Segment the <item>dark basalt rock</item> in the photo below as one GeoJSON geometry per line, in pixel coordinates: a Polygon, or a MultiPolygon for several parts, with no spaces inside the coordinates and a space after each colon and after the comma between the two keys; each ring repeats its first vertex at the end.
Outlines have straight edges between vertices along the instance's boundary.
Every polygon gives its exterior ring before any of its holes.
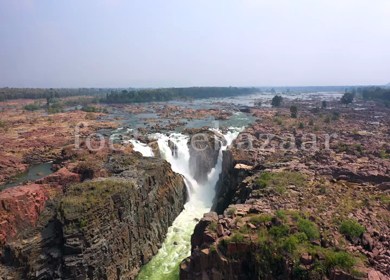
{"type": "Polygon", "coordinates": [[[4,266],[0,270],[0,276],[5,275],[14,279],[134,279],[142,265],[146,264],[157,252],[166,236],[168,228],[183,209],[187,194],[185,185],[181,176],[173,172],[169,163],[159,158],[143,157],[139,155],[114,155],[107,160],[106,168],[114,176],[107,178],[101,178],[70,186],[64,195],[59,195],[48,201],[37,222],[37,226],[27,229],[16,238],[3,246],[0,256],[4,266]]]}
{"type": "Polygon", "coordinates": [[[222,172],[216,187],[216,195],[212,211],[199,221],[191,238],[192,255],[181,262],[180,271],[180,280],[221,279],[327,279],[390,279],[390,228],[389,224],[390,210],[389,198],[390,164],[389,133],[389,111],[381,107],[375,107],[375,111],[355,111],[345,108],[339,108],[341,119],[332,119],[331,125],[320,125],[324,119],[304,107],[305,103],[300,103],[301,109],[299,120],[290,120],[288,106],[278,109],[252,108],[251,113],[263,120],[249,125],[223,154],[222,172]],[[309,224],[313,223],[318,231],[318,236],[312,237],[303,242],[306,246],[322,248],[316,252],[302,252],[294,258],[285,250],[267,252],[268,245],[283,241],[271,238],[268,230],[285,225],[289,228],[288,236],[303,232],[292,216],[284,221],[277,211],[281,213],[298,213],[309,224]],[[363,255],[368,258],[364,264],[357,261],[355,266],[349,268],[334,266],[319,274],[315,264],[327,262],[335,249],[351,257],[363,255]],[[341,231],[341,224],[348,220],[352,220],[364,229],[364,233],[351,238],[341,231]],[[266,179],[265,173],[301,176],[306,178],[303,185],[294,177],[275,186],[272,179],[266,179]],[[314,132],[317,136],[317,150],[307,149],[303,135],[314,132]],[[284,132],[294,136],[293,145],[296,149],[282,149],[284,132]],[[326,144],[326,135],[337,133],[337,137],[326,144]],[[301,121],[305,125],[299,131],[290,125],[297,127],[301,121]],[[274,254],[278,256],[272,263],[272,270],[268,265],[274,254]],[[266,240],[258,240],[260,234],[265,232],[266,240]],[[275,117],[282,119],[282,124],[275,124],[275,117]],[[257,216],[265,221],[256,223],[257,216]],[[260,137],[271,133],[272,138],[260,137]],[[371,123],[380,121],[381,125],[371,123]]]}
{"type": "Polygon", "coordinates": [[[226,144],[226,140],[223,135],[215,131],[210,130],[206,129],[199,129],[191,131],[190,140],[188,144],[190,155],[190,166],[192,170],[194,179],[201,184],[207,182],[207,176],[210,171],[214,168],[218,160],[218,156],[222,145],[226,144]]]}

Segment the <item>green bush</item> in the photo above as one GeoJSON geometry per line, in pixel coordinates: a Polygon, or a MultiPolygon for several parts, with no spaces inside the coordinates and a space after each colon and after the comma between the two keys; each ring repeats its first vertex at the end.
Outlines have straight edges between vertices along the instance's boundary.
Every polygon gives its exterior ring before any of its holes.
{"type": "Polygon", "coordinates": [[[99,109],[93,106],[85,106],[81,108],[81,110],[87,112],[91,112],[95,113],[99,112],[99,109]]]}
{"type": "Polygon", "coordinates": [[[337,252],[327,251],[325,255],[325,264],[328,269],[337,268],[348,270],[352,268],[355,264],[356,263],[356,259],[351,255],[345,252],[337,252]]]}
{"type": "Polygon", "coordinates": [[[258,179],[256,179],[255,183],[258,188],[262,189],[266,187],[267,187],[268,183],[268,180],[271,178],[271,174],[268,172],[263,172],[258,179]]]}
{"type": "Polygon", "coordinates": [[[251,231],[249,227],[247,226],[241,226],[243,227],[239,228],[239,232],[243,234],[249,234],[251,231]]]}
{"type": "Polygon", "coordinates": [[[231,241],[237,243],[244,242],[245,239],[243,235],[239,233],[236,233],[231,239],[231,241]]]}
{"type": "Polygon", "coordinates": [[[293,235],[292,235],[287,238],[286,239],[283,245],[283,249],[290,253],[294,252],[296,249],[299,243],[299,240],[293,235]]]}
{"type": "Polygon", "coordinates": [[[304,129],[304,124],[302,123],[303,122],[299,123],[299,127],[298,125],[299,129],[304,129]]]}
{"type": "Polygon", "coordinates": [[[355,144],[357,145],[354,145],[355,150],[359,152],[362,152],[363,150],[362,146],[359,144],[355,144]]]}
{"type": "Polygon", "coordinates": [[[324,120],[325,123],[329,123],[331,119],[328,115],[324,120]]]}
{"type": "Polygon", "coordinates": [[[261,172],[260,179],[267,180],[267,182],[270,178],[271,179],[272,176],[270,172],[263,172],[262,174],[261,172]]]}
{"type": "Polygon", "coordinates": [[[221,250],[225,250],[227,248],[228,244],[232,243],[231,242],[231,238],[224,238],[226,239],[221,239],[218,244],[218,248],[221,250]]]}
{"type": "Polygon", "coordinates": [[[338,153],[339,152],[343,152],[349,150],[349,147],[345,144],[344,144],[341,142],[339,142],[337,146],[338,153]]]}
{"type": "Polygon", "coordinates": [[[250,219],[250,222],[254,224],[259,224],[271,221],[272,220],[272,216],[267,214],[263,214],[261,215],[255,216],[250,219]]]}
{"type": "Polygon", "coordinates": [[[314,121],[312,120],[310,120],[309,123],[310,126],[313,126],[314,125],[314,121]]]}
{"type": "Polygon", "coordinates": [[[279,210],[278,209],[275,213],[276,217],[285,221],[287,221],[287,217],[285,213],[283,211],[279,210]]]}
{"type": "Polygon", "coordinates": [[[46,111],[51,114],[55,114],[61,112],[61,109],[53,107],[50,107],[46,108],[46,111]]]}
{"type": "Polygon", "coordinates": [[[30,104],[23,106],[23,109],[29,111],[34,111],[40,109],[40,106],[39,105],[34,103],[35,104],[30,104]]]}
{"type": "Polygon", "coordinates": [[[279,125],[282,125],[283,123],[282,119],[278,118],[275,118],[274,121],[275,122],[279,125]]]}
{"type": "Polygon", "coordinates": [[[365,232],[365,228],[355,221],[351,220],[343,221],[340,227],[339,232],[350,238],[359,237],[365,232]]]}
{"type": "Polygon", "coordinates": [[[379,153],[379,157],[383,159],[387,159],[390,158],[390,155],[385,152],[387,151],[381,150],[379,153]]]}
{"type": "Polygon", "coordinates": [[[327,193],[327,189],[325,185],[321,185],[320,188],[320,193],[322,194],[326,194],[327,193]]]}
{"type": "Polygon", "coordinates": [[[227,213],[229,216],[233,216],[235,213],[237,209],[234,207],[232,208],[230,208],[227,213]]]}
{"type": "Polygon", "coordinates": [[[262,189],[266,188],[268,184],[268,182],[264,180],[260,179],[256,179],[255,184],[257,188],[262,189]]]}
{"type": "Polygon", "coordinates": [[[79,226],[80,228],[84,228],[86,225],[86,224],[85,220],[79,220],[79,226]]]}
{"type": "Polygon", "coordinates": [[[215,232],[216,232],[217,228],[217,224],[214,220],[211,224],[210,222],[209,229],[210,231],[215,232]]]}
{"type": "Polygon", "coordinates": [[[281,238],[287,236],[289,234],[290,228],[288,225],[281,225],[279,226],[273,226],[269,231],[269,233],[273,236],[277,238],[281,238]]]}
{"type": "Polygon", "coordinates": [[[302,243],[308,240],[308,238],[304,232],[299,232],[301,233],[297,233],[293,235],[298,241],[300,243],[302,243]]]}
{"type": "Polygon", "coordinates": [[[215,253],[217,251],[215,246],[213,245],[211,245],[210,248],[211,253],[215,253]]]}
{"type": "Polygon", "coordinates": [[[301,232],[305,233],[308,238],[311,239],[318,239],[320,236],[318,230],[314,224],[310,221],[305,219],[300,219],[297,223],[298,230],[301,232]]]}

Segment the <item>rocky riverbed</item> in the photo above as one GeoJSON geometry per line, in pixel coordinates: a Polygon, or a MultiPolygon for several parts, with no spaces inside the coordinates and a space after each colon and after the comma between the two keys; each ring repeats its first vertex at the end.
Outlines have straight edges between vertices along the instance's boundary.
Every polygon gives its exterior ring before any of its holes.
{"type": "Polygon", "coordinates": [[[1,123],[0,130],[0,145],[2,148],[0,152],[0,186],[8,182],[12,182],[14,176],[25,172],[32,166],[55,160],[60,154],[64,146],[75,143],[75,138],[76,126],[79,126],[78,132],[81,138],[89,135],[101,129],[107,129],[111,130],[116,128],[121,124],[108,120],[102,121],[100,118],[107,114],[99,113],[89,113],[78,110],[74,110],[56,114],[49,115],[42,110],[30,112],[23,109],[24,105],[32,103],[32,100],[18,100],[10,102],[1,102],[0,107],[2,107],[0,114],[1,123]]]}
{"type": "Polygon", "coordinates": [[[219,108],[205,108],[197,102],[191,106],[181,104],[115,105],[108,108],[108,113],[88,113],[78,110],[50,115],[40,112],[23,112],[20,106],[25,103],[17,102],[0,113],[4,125],[0,127],[2,144],[0,178],[3,183],[37,163],[52,161],[53,174],[23,185],[10,187],[0,192],[0,279],[134,279],[144,264],[150,263],[141,274],[142,279],[244,279],[389,279],[390,273],[390,141],[389,109],[372,102],[363,103],[359,101],[346,108],[335,101],[328,102],[328,108],[321,108],[321,101],[313,99],[304,101],[286,100],[280,108],[254,106],[245,101],[239,106],[232,100],[210,104],[219,108]],[[75,124],[87,121],[79,130],[80,144],[77,150],[74,145],[75,124]],[[232,136],[232,126],[240,127],[251,122],[235,139],[225,140],[232,136]],[[96,136],[87,141],[86,136],[99,131],[107,138],[102,141],[96,136]],[[298,118],[291,118],[290,105],[298,106],[298,118]],[[107,137],[112,134],[119,134],[112,146],[107,137]],[[182,211],[191,193],[195,199],[182,211]],[[220,126],[217,130],[209,123],[218,119],[220,126]],[[211,211],[198,222],[197,218],[211,207],[211,211]],[[177,264],[184,258],[179,274],[177,264]],[[163,266],[164,258],[171,263],[163,266]],[[195,226],[190,242],[189,236],[195,226]],[[175,235],[184,234],[176,240],[175,235]]]}
{"type": "Polygon", "coordinates": [[[389,110],[373,103],[355,104],[355,108],[343,108],[336,103],[331,105],[335,109],[319,109],[314,102],[295,103],[300,111],[298,118],[291,118],[288,103],[284,108],[272,109],[250,109],[251,113],[260,119],[240,134],[237,140],[224,152],[222,173],[219,180],[213,210],[198,223],[192,236],[192,255],[181,263],[180,279],[303,279],[388,279],[390,275],[390,170],[389,153],[390,127],[389,110]],[[317,141],[314,148],[313,136],[317,141]],[[365,110],[355,110],[361,107],[365,110]]]}

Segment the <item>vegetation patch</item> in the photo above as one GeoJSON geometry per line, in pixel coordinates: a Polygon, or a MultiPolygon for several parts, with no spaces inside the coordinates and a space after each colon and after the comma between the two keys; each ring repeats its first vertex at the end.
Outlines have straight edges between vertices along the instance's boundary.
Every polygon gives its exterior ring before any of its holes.
{"type": "Polygon", "coordinates": [[[125,183],[109,180],[103,180],[101,181],[86,182],[72,186],[68,189],[65,197],[61,200],[60,205],[60,209],[61,215],[69,216],[75,215],[79,215],[97,207],[102,207],[112,195],[116,194],[120,192],[127,192],[129,188],[134,186],[130,183],[125,183]]]}
{"type": "Polygon", "coordinates": [[[297,223],[298,230],[301,232],[305,233],[306,236],[310,239],[318,239],[320,236],[318,230],[315,225],[311,221],[304,219],[300,219],[297,223]]]}
{"type": "Polygon", "coordinates": [[[286,186],[290,185],[294,185],[298,187],[304,186],[305,178],[301,173],[297,172],[292,172],[286,171],[284,172],[277,172],[273,173],[267,172],[263,172],[258,179],[255,180],[255,184],[257,188],[262,189],[266,188],[275,190],[277,193],[281,194],[286,191],[286,186]]]}
{"type": "Polygon", "coordinates": [[[98,113],[99,111],[100,110],[96,107],[92,106],[83,106],[81,110],[85,112],[98,113]]]}
{"type": "Polygon", "coordinates": [[[347,220],[347,221],[342,222],[339,231],[340,233],[351,239],[356,237],[360,237],[365,231],[365,228],[355,221],[351,220],[347,220]]]}
{"type": "Polygon", "coordinates": [[[288,235],[290,230],[290,227],[287,225],[283,225],[285,224],[278,226],[273,226],[269,231],[270,234],[275,237],[278,238],[284,237],[288,235]]]}
{"type": "MultiPolygon", "coordinates": [[[[356,263],[359,261],[359,257],[334,247],[325,248],[311,244],[310,239],[319,238],[319,234],[316,224],[309,220],[305,219],[306,215],[302,212],[283,210],[276,211],[276,216],[285,221],[294,223],[298,228],[299,233],[290,234],[290,227],[286,224],[279,225],[268,228],[265,222],[271,221],[275,216],[265,214],[252,216],[249,222],[257,225],[256,231],[248,230],[249,234],[257,234],[254,249],[249,252],[256,265],[250,273],[257,275],[262,279],[266,275],[264,271],[274,271],[279,273],[283,273],[282,265],[285,260],[292,260],[295,264],[293,271],[294,276],[305,275],[311,279],[322,279],[334,269],[337,268],[353,275],[358,275],[359,273],[355,268],[356,263]],[[313,256],[313,261],[309,270],[301,265],[301,257],[304,253],[313,256]],[[318,254],[321,254],[325,259],[323,262],[318,259],[318,254]]],[[[223,239],[219,244],[221,251],[227,253],[227,246],[232,242],[240,243],[246,240],[242,234],[247,232],[247,225],[238,229],[239,232],[233,233],[232,237],[223,239]]],[[[227,257],[236,257],[230,255],[227,257]]]]}
{"type": "Polygon", "coordinates": [[[282,119],[278,118],[274,118],[274,122],[278,124],[278,125],[282,125],[283,123],[282,119]]]}
{"type": "Polygon", "coordinates": [[[272,220],[272,215],[266,214],[261,214],[263,215],[258,215],[251,218],[250,221],[252,224],[256,224],[256,225],[264,223],[269,222],[272,220]]]}
{"type": "Polygon", "coordinates": [[[35,111],[40,109],[41,107],[40,108],[39,104],[35,103],[34,104],[30,104],[23,106],[23,109],[29,111],[35,111]]]}
{"type": "Polygon", "coordinates": [[[229,216],[234,216],[235,212],[236,212],[237,208],[233,207],[234,208],[230,208],[227,213],[229,216]]]}
{"type": "Polygon", "coordinates": [[[327,268],[330,269],[337,268],[349,271],[355,264],[357,259],[353,256],[345,252],[341,251],[339,252],[327,251],[325,255],[325,263],[327,268]]]}
{"type": "Polygon", "coordinates": [[[214,221],[210,223],[209,227],[208,227],[210,231],[215,232],[216,232],[217,228],[217,223],[214,221]]]}

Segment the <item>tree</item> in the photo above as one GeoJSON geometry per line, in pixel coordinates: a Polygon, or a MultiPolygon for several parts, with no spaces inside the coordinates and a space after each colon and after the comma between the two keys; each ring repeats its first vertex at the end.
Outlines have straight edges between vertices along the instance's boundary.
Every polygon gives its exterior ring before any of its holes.
{"type": "Polygon", "coordinates": [[[279,107],[283,99],[282,96],[275,95],[273,98],[271,103],[273,107],[279,107]]]}
{"type": "Polygon", "coordinates": [[[298,111],[298,107],[294,105],[293,104],[290,108],[291,116],[293,118],[297,118],[298,111]]]}
{"type": "Polygon", "coordinates": [[[325,109],[327,106],[327,101],[322,101],[322,109],[325,109]]]}
{"type": "Polygon", "coordinates": [[[50,89],[46,91],[45,95],[47,103],[47,107],[50,107],[50,103],[54,96],[53,89],[54,88],[50,88],[50,89]]]}
{"type": "Polygon", "coordinates": [[[346,92],[342,97],[340,101],[341,101],[341,103],[346,105],[347,108],[348,104],[352,103],[354,98],[354,94],[349,92],[346,92]]]}

